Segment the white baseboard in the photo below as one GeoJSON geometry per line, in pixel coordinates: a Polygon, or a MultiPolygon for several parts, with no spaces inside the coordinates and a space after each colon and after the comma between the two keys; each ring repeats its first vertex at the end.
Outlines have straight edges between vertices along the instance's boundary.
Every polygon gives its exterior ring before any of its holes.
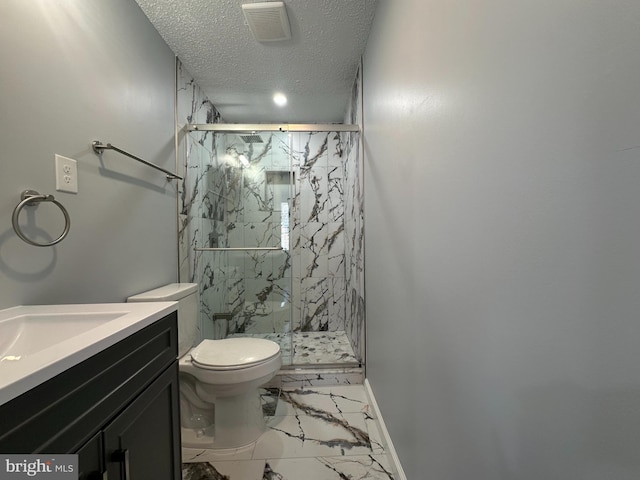
{"type": "Polygon", "coordinates": [[[403,470],[389,434],[374,396],[368,379],[364,379],[364,385],[370,406],[373,410],[384,443],[384,447],[392,463],[392,467],[394,471],[394,478],[397,480],[408,480],[403,470]]]}

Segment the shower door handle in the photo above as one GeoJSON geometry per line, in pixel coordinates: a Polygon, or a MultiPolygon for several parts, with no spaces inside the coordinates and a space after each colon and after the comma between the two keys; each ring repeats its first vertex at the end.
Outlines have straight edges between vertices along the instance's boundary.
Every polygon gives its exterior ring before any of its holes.
{"type": "Polygon", "coordinates": [[[277,247],[224,247],[202,248],[197,248],[199,247],[194,248],[194,251],[280,251],[284,249],[279,246],[277,247]]]}

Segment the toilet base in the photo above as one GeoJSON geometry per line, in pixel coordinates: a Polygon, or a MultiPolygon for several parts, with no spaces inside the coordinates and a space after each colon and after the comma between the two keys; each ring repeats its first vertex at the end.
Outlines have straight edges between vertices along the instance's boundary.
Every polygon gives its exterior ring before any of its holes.
{"type": "Polygon", "coordinates": [[[215,419],[213,425],[205,428],[192,428],[182,427],[182,446],[188,448],[227,449],[241,448],[254,444],[266,430],[266,425],[262,408],[259,392],[255,390],[244,394],[226,397],[219,397],[215,399],[215,419]]]}
{"type": "Polygon", "coordinates": [[[182,437],[181,446],[184,448],[193,448],[212,449],[214,444],[213,427],[203,429],[201,428],[190,428],[182,426],[181,431],[181,439],[182,437]]]}
{"type": "Polygon", "coordinates": [[[265,422],[259,394],[257,389],[244,394],[226,397],[217,397],[215,403],[214,438],[214,448],[236,448],[255,443],[266,430],[265,422]]]}

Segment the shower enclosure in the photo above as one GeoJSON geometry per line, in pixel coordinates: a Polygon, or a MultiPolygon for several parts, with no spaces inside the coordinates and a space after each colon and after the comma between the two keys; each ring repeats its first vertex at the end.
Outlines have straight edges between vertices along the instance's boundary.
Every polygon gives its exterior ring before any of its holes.
{"type": "Polygon", "coordinates": [[[345,125],[261,125],[208,124],[186,126],[186,175],[181,201],[182,261],[188,262],[190,280],[200,285],[200,325],[202,338],[218,339],[236,336],[254,336],[274,340],[281,345],[284,364],[290,367],[319,366],[357,366],[362,364],[364,349],[362,286],[362,212],[359,167],[359,134],[356,127],[345,125]]]}

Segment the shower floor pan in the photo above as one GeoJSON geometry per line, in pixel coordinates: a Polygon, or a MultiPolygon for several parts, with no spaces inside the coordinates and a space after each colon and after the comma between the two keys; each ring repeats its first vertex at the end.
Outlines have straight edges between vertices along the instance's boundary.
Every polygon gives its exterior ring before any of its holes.
{"type": "Polygon", "coordinates": [[[358,366],[359,362],[344,331],[336,331],[332,332],[296,332],[292,334],[274,333],[250,334],[236,334],[231,336],[262,338],[274,341],[280,345],[282,354],[283,365],[304,366],[320,366],[331,365],[358,366]]]}

